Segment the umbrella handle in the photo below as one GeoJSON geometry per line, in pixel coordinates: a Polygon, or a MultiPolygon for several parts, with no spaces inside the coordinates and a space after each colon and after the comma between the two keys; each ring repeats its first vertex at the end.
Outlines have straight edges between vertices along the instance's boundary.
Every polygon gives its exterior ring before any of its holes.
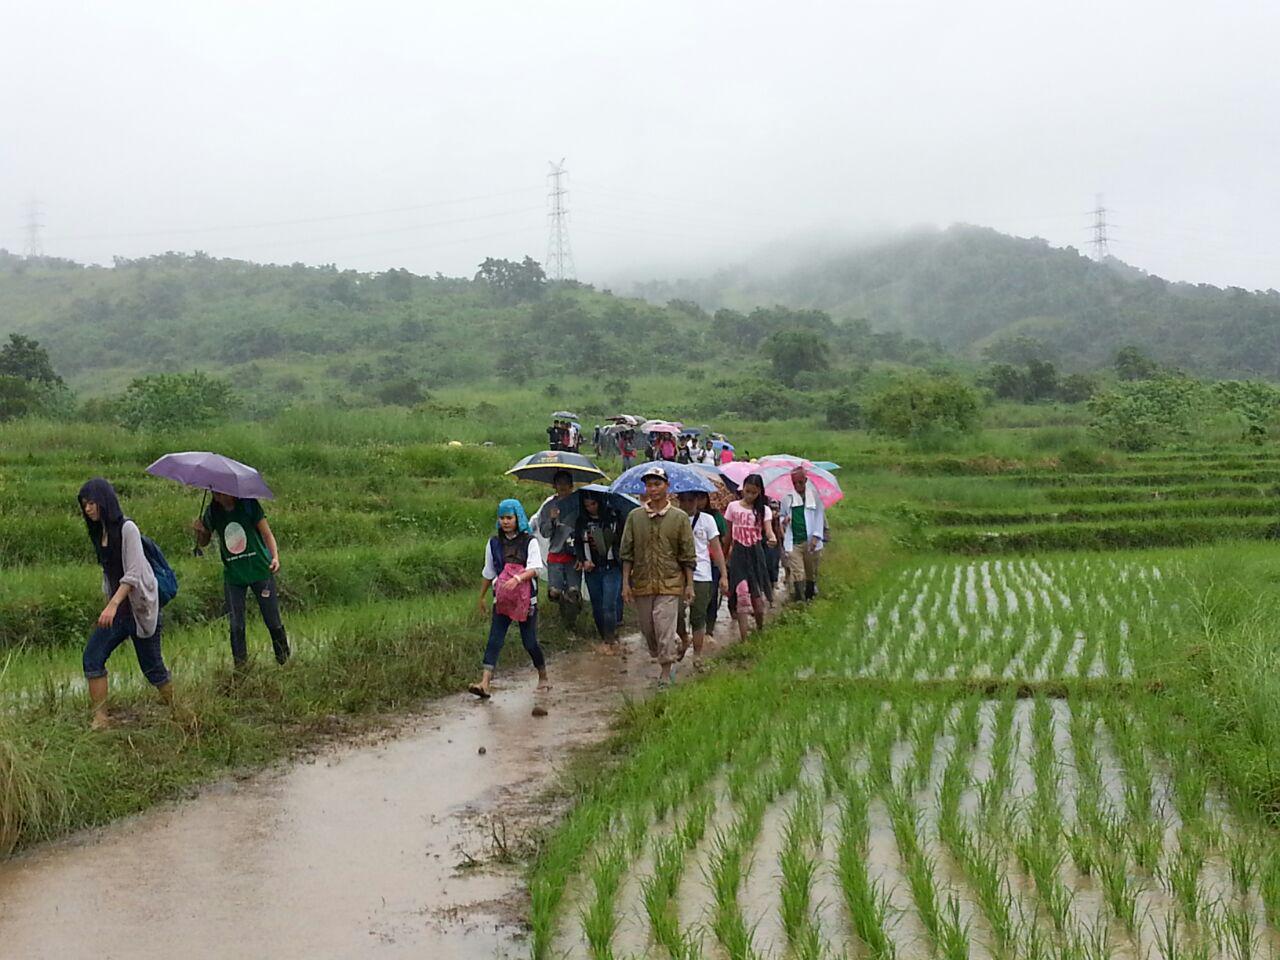
{"type": "MultiPolygon", "coordinates": [[[[208,489],[202,492],[202,498],[197,520],[202,521],[204,513],[208,494],[208,489]]],[[[197,541],[196,545],[193,548],[193,556],[200,558],[204,556],[204,551],[197,541]]]]}

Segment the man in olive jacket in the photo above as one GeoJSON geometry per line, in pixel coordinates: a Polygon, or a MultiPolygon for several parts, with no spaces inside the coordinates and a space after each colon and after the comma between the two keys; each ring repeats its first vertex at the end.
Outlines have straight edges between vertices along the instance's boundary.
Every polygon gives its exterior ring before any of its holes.
{"type": "Polygon", "coordinates": [[[696,564],[696,550],[689,516],[670,502],[668,478],[664,468],[654,465],[643,475],[646,491],[644,507],[630,511],[624,527],[619,554],[622,564],[624,602],[635,604],[642,633],[651,654],[659,663],[658,686],[663,687],[675,680],[678,606],[682,596],[691,605],[694,597],[693,576],[696,564]]]}

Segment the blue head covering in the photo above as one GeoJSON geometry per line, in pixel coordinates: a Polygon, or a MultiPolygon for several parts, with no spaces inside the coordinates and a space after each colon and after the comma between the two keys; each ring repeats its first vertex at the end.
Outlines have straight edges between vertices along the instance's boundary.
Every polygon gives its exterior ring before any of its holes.
{"type": "Polygon", "coordinates": [[[505,499],[498,504],[497,515],[499,520],[496,524],[497,531],[501,533],[500,517],[511,515],[516,517],[519,530],[524,533],[533,533],[522,503],[516,499],[505,499]]]}

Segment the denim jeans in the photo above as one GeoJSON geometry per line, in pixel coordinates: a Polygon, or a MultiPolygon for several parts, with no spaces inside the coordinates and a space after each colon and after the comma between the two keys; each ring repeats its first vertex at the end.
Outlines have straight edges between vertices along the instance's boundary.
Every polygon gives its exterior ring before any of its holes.
{"type": "Polygon", "coordinates": [[[163,660],[161,649],[162,631],[162,618],[158,619],[155,633],[149,638],[136,637],[136,626],[131,612],[122,611],[117,613],[111,628],[96,627],[89,637],[82,658],[84,673],[88,680],[107,676],[106,661],[114,650],[127,639],[132,639],[135,652],[139,665],[148,682],[156,686],[161,686],[169,682],[170,674],[163,660]]]}
{"type": "Polygon", "coordinates": [[[601,639],[616,639],[617,629],[621,619],[621,567],[606,569],[597,567],[593,570],[584,572],[584,576],[590,597],[594,621],[601,639]]]}
{"type": "Polygon", "coordinates": [[[261,615],[271,637],[276,660],[282,663],[290,656],[290,649],[280,615],[278,593],[273,577],[247,585],[224,583],[224,594],[230,629],[230,642],[234,661],[238,664],[247,662],[245,589],[251,589],[257,601],[261,615]]]}
{"type": "MultiPolygon", "coordinates": [[[[486,670],[495,672],[508,630],[513,622],[511,618],[494,610],[492,614],[491,625],[485,652],[483,665],[486,670]]],[[[531,611],[528,618],[519,624],[522,643],[537,670],[545,670],[545,660],[543,652],[537,640],[537,609],[531,611]]]]}

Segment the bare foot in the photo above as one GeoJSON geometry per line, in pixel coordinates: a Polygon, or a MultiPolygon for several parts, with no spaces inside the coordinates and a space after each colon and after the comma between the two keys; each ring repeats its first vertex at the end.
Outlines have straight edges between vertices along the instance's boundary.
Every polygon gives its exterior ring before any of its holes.
{"type": "Polygon", "coordinates": [[[539,682],[536,688],[536,692],[547,692],[553,688],[548,680],[544,680],[539,682]]]}
{"type": "Polygon", "coordinates": [[[91,722],[91,730],[96,731],[101,731],[109,729],[112,725],[110,717],[105,714],[95,714],[91,722]]]}

